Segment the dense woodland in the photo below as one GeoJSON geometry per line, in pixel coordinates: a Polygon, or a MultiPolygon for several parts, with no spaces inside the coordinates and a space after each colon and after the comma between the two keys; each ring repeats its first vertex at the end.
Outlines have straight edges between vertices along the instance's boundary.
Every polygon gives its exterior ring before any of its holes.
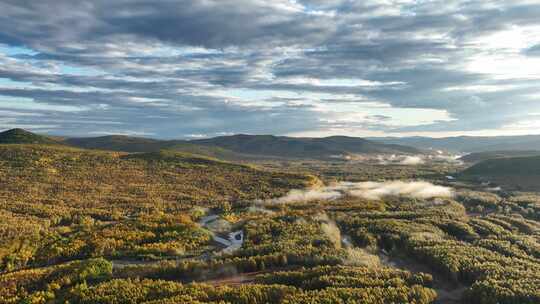
{"type": "Polygon", "coordinates": [[[0,303],[358,303],[454,303],[481,304],[540,303],[540,195],[536,193],[489,191],[479,185],[448,181],[444,177],[462,168],[447,164],[428,164],[420,166],[364,165],[360,163],[302,161],[241,165],[174,152],[128,153],[83,150],[52,145],[0,145],[0,303]],[[264,200],[285,195],[292,189],[314,188],[337,181],[379,181],[387,179],[422,179],[453,187],[454,197],[425,199],[390,196],[377,200],[347,196],[332,200],[314,200],[275,204],[264,200]],[[227,253],[213,238],[218,231],[243,231],[244,241],[239,249],[227,253]],[[209,215],[217,216],[216,227],[200,224],[209,215]]]}

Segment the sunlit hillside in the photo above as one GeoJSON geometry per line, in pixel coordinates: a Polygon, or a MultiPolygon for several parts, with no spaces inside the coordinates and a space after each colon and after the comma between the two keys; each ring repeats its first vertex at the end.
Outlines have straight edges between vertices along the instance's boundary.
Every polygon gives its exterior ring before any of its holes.
{"type": "Polygon", "coordinates": [[[217,303],[330,303],[410,303],[422,304],[437,303],[539,303],[540,293],[537,287],[540,279],[540,195],[535,193],[495,192],[488,186],[447,178],[463,168],[456,162],[411,165],[315,161],[261,162],[254,165],[241,165],[191,154],[168,151],[134,153],[87,150],[57,145],[5,144],[0,149],[0,303],[217,303]]]}

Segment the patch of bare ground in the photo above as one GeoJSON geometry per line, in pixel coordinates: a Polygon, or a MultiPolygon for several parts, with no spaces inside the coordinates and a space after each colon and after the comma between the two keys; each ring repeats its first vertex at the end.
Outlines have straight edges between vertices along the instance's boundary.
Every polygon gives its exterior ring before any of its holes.
{"type": "Polygon", "coordinates": [[[268,273],[264,271],[258,271],[260,272],[241,273],[230,276],[209,280],[201,282],[207,284],[214,286],[228,285],[229,286],[236,286],[254,283],[256,276],[260,274],[268,273]]]}
{"type": "Polygon", "coordinates": [[[223,274],[217,276],[219,277],[201,281],[198,281],[198,283],[203,283],[215,286],[227,285],[230,286],[237,286],[242,285],[251,284],[255,283],[255,279],[258,275],[281,271],[289,271],[294,270],[300,268],[297,266],[289,266],[285,267],[281,267],[275,268],[254,272],[236,273],[234,269],[226,269],[222,270],[223,274]]]}

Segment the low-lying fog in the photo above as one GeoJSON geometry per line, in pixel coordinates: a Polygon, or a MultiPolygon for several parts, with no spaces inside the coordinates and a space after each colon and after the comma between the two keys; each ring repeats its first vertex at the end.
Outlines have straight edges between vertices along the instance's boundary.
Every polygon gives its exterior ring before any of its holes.
{"type": "Polygon", "coordinates": [[[334,156],[334,158],[344,159],[348,161],[357,162],[370,163],[382,165],[410,165],[408,166],[422,165],[428,163],[447,163],[458,164],[462,163],[459,159],[461,155],[448,154],[442,151],[438,151],[434,154],[405,155],[390,154],[366,155],[365,154],[357,155],[334,156]]]}
{"type": "Polygon", "coordinates": [[[377,200],[387,196],[403,196],[424,199],[428,199],[438,197],[453,197],[453,192],[452,188],[437,185],[424,181],[389,181],[385,182],[342,182],[327,186],[315,189],[297,190],[292,190],[286,195],[282,197],[263,201],[263,203],[269,203],[280,204],[294,202],[305,202],[319,200],[333,200],[345,196],[361,197],[367,199],[377,200]]]}

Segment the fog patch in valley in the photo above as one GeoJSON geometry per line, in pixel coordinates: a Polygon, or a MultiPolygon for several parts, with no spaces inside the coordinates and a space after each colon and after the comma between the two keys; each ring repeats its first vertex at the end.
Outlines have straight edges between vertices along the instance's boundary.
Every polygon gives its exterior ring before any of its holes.
{"type": "Polygon", "coordinates": [[[425,163],[425,161],[422,157],[418,156],[405,156],[399,163],[399,164],[406,165],[420,165],[425,163]]]}
{"type": "Polygon", "coordinates": [[[321,223],[321,229],[324,234],[334,245],[336,249],[344,249],[346,254],[342,261],[343,265],[354,266],[379,267],[381,264],[378,256],[370,253],[366,249],[353,246],[349,236],[341,233],[341,231],[335,221],[328,217],[327,213],[321,213],[314,218],[321,223]]]}
{"type": "Polygon", "coordinates": [[[377,159],[378,159],[378,164],[383,165],[401,165],[414,166],[423,165],[427,163],[442,163],[459,164],[463,162],[459,159],[460,155],[445,154],[441,153],[425,155],[379,155],[377,159]]]}
{"type": "Polygon", "coordinates": [[[255,201],[256,205],[273,204],[300,203],[314,201],[329,201],[338,199],[345,196],[350,196],[373,200],[379,200],[388,196],[400,196],[421,199],[444,198],[453,197],[454,193],[452,188],[437,185],[424,181],[388,181],[386,182],[341,182],[319,188],[302,190],[298,189],[292,190],[289,193],[282,197],[260,201],[255,201]]]}
{"type": "Polygon", "coordinates": [[[321,187],[321,188],[301,190],[302,189],[294,189],[290,191],[284,196],[278,198],[265,200],[264,203],[275,204],[284,204],[294,202],[325,201],[339,199],[342,195],[342,193],[338,191],[332,190],[328,187],[321,187]]]}
{"type": "Polygon", "coordinates": [[[425,164],[425,158],[419,155],[412,156],[414,155],[380,155],[378,156],[377,157],[377,163],[380,165],[393,165],[391,164],[400,165],[408,165],[412,166],[425,164]]]}
{"type": "Polygon", "coordinates": [[[248,212],[255,213],[261,213],[270,215],[275,214],[275,212],[271,210],[265,208],[259,204],[253,204],[255,205],[251,205],[247,210],[248,212]]]}
{"type": "Polygon", "coordinates": [[[334,245],[336,249],[341,249],[342,239],[341,232],[335,221],[330,219],[326,213],[321,213],[315,217],[315,219],[321,222],[321,230],[334,245]]]}
{"type": "Polygon", "coordinates": [[[340,155],[335,155],[331,158],[341,159],[353,163],[364,163],[380,165],[393,165],[416,166],[423,165],[429,163],[439,163],[460,164],[464,163],[459,158],[462,156],[441,151],[435,151],[431,153],[411,155],[405,154],[378,154],[370,155],[362,154],[340,155]]]}
{"type": "Polygon", "coordinates": [[[352,196],[368,199],[377,200],[387,196],[403,196],[421,199],[427,199],[439,197],[453,197],[453,192],[451,188],[432,184],[433,183],[422,181],[407,182],[401,181],[392,181],[388,182],[370,182],[358,183],[347,193],[352,196]]]}

